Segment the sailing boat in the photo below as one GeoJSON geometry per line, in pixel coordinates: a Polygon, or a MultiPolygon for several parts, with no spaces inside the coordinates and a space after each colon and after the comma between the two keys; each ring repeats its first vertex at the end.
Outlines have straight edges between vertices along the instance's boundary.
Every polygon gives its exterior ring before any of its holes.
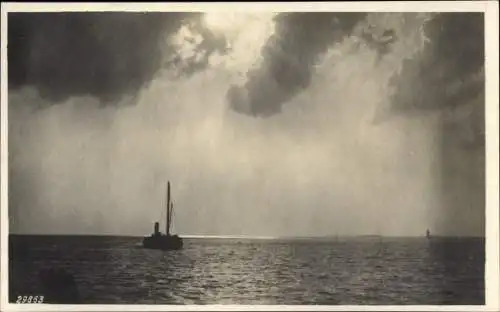
{"type": "Polygon", "coordinates": [[[170,191],[170,181],[168,181],[167,184],[166,215],[166,233],[164,234],[159,231],[159,222],[154,222],[154,232],[149,236],[144,237],[143,242],[143,247],[148,249],[171,250],[177,250],[182,249],[183,245],[183,240],[177,235],[171,235],[170,231],[172,223],[173,209],[173,203],[171,202],[170,191]]]}
{"type": "Polygon", "coordinates": [[[431,235],[429,229],[427,229],[426,234],[426,238],[429,239],[431,238],[431,235]]]}

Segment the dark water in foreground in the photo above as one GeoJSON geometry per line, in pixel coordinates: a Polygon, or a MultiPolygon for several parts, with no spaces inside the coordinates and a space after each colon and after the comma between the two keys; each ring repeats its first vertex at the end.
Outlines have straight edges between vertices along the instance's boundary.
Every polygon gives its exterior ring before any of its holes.
{"type": "Polygon", "coordinates": [[[10,236],[12,250],[9,275],[10,297],[44,294],[38,275],[39,270],[51,267],[62,268],[73,274],[81,303],[90,304],[228,304],[317,304],[340,305],[378,304],[389,305],[407,304],[416,305],[427,304],[484,305],[484,240],[471,238],[439,238],[429,241],[423,238],[350,238],[327,240],[246,240],[224,239],[185,239],[185,250],[166,252],[142,249],[140,243],[142,238],[82,236],[10,236]]]}

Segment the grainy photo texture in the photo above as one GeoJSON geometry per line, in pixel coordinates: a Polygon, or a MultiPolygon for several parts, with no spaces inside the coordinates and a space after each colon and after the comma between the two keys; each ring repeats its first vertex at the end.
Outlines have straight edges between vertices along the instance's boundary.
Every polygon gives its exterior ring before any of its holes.
{"type": "Polygon", "coordinates": [[[283,12],[230,13],[204,12],[48,12],[42,13],[8,13],[8,149],[9,303],[112,304],[363,305],[483,305],[485,301],[485,34],[483,13],[283,12]]]}

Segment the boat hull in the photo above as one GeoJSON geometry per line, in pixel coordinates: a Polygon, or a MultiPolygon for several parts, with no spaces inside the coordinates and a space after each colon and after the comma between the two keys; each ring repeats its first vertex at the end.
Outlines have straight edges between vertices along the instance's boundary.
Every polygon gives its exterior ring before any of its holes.
{"type": "Polygon", "coordinates": [[[183,239],[176,235],[151,235],[153,236],[144,237],[143,242],[143,247],[148,249],[167,250],[179,250],[183,248],[183,239]]]}

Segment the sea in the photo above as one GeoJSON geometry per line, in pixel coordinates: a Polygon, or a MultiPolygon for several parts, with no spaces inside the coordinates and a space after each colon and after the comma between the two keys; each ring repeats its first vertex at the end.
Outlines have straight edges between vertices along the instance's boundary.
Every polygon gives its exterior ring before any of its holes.
{"type": "Polygon", "coordinates": [[[268,239],[224,238],[184,238],[184,249],[176,251],[145,250],[141,245],[142,237],[82,236],[43,236],[9,235],[9,300],[13,302],[27,296],[45,296],[46,303],[103,304],[160,304],[193,305],[215,304],[264,305],[485,305],[484,279],[485,247],[484,238],[417,238],[359,237],[268,239]],[[67,273],[74,284],[63,283],[56,278],[43,279],[41,272],[49,270],[67,273]],[[49,294],[64,291],[73,286],[76,291],[63,302],[56,298],[48,298],[49,294]]]}

